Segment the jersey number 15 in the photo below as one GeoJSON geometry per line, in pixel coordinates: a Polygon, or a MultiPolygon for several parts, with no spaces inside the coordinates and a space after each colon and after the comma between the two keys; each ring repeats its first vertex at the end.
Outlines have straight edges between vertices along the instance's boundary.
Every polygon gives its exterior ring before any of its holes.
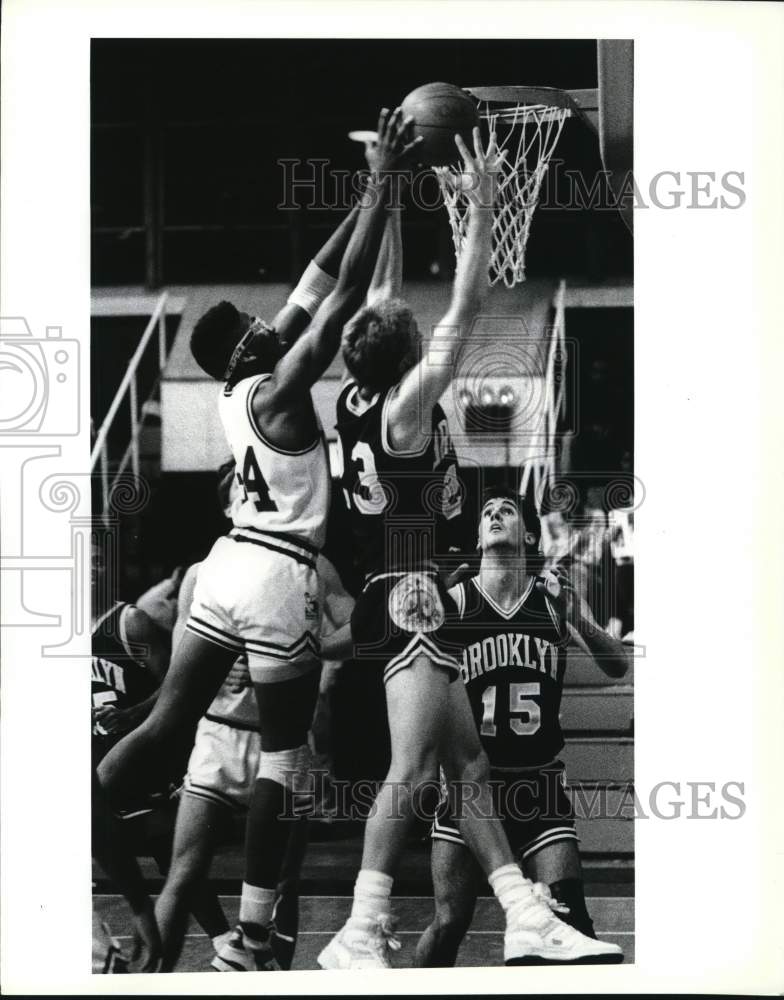
{"type": "MultiPolygon", "coordinates": [[[[516,735],[525,736],[533,735],[539,730],[541,723],[541,714],[539,705],[535,701],[531,700],[531,696],[538,697],[540,693],[540,683],[513,683],[509,685],[509,727],[516,735]]],[[[492,737],[497,736],[497,726],[495,720],[497,689],[493,684],[482,693],[483,715],[480,731],[480,735],[492,737]]]]}

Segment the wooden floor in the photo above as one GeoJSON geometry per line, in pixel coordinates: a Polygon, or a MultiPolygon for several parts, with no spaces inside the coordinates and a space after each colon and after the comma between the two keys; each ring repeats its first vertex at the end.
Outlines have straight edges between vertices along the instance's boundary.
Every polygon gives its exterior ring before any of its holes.
{"type": "MultiPolygon", "coordinates": [[[[293,969],[317,969],[317,955],[348,917],[353,886],[360,863],[362,844],[362,828],[328,829],[314,823],[301,872],[300,931],[293,969]]],[[[634,962],[634,869],[631,857],[614,854],[601,855],[589,853],[584,856],[584,878],[588,907],[599,937],[617,944],[624,950],[625,962],[634,962]]],[[[412,967],[416,941],[431,919],[433,910],[428,838],[412,838],[400,863],[393,898],[393,911],[398,921],[398,934],[403,948],[393,957],[396,967],[412,967]]],[[[487,889],[478,901],[472,928],[462,945],[457,964],[461,966],[499,966],[503,964],[503,922],[500,908],[487,889]]],[[[240,838],[219,849],[211,869],[211,881],[219,895],[231,927],[237,922],[244,855],[240,838]]],[[[113,891],[96,866],[94,900],[95,913],[109,925],[113,934],[124,944],[128,942],[128,912],[125,902],[113,891]]],[[[213,954],[211,943],[197,925],[191,924],[177,971],[209,971],[213,954]]],[[[141,858],[140,862],[152,896],[160,890],[162,879],[151,859],[141,858]]]]}
{"type": "MultiPolygon", "coordinates": [[[[317,969],[316,956],[347,918],[351,901],[348,896],[304,896],[301,900],[300,932],[293,966],[295,970],[317,969]]],[[[457,966],[499,966],[503,964],[503,940],[501,911],[494,899],[484,897],[479,900],[472,928],[462,944],[457,966]]],[[[626,964],[634,961],[634,900],[627,895],[589,897],[588,904],[599,938],[618,944],[624,951],[626,964]]],[[[413,963],[414,950],[419,936],[428,923],[432,912],[432,900],[426,896],[402,896],[394,898],[393,909],[398,919],[398,933],[403,948],[395,955],[394,964],[398,967],[410,967],[413,963]]],[[[210,941],[193,925],[189,930],[182,956],[176,971],[209,972],[213,953],[210,941]]],[[[123,900],[115,895],[95,895],[94,905],[99,916],[107,922],[123,946],[130,940],[123,932],[127,925],[127,912],[123,900]]],[[[225,895],[220,898],[230,922],[234,923],[238,917],[239,899],[237,895],[225,895]]]]}

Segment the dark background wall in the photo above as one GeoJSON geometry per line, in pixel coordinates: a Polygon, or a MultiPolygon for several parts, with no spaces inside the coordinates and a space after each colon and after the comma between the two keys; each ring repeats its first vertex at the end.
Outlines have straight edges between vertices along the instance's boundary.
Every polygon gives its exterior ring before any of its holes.
{"type": "MultiPolygon", "coordinates": [[[[462,86],[519,83],[577,89],[597,86],[596,41],[480,40],[123,40],[99,39],[92,45],[92,277],[95,285],[275,281],[294,279],[335,222],[336,209],[282,209],[284,172],[279,160],[327,159],[331,169],[352,171],[364,166],[360,148],[346,137],[349,129],[374,128],[380,106],[394,107],[413,87],[439,78],[462,86]]],[[[529,274],[580,274],[597,277],[631,273],[631,239],[612,211],[573,211],[543,205],[534,222],[536,237],[530,244],[529,274]]],[[[406,278],[449,277],[453,262],[448,225],[433,184],[428,195],[432,210],[408,207],[405,214],[406,278]]],[[[599,168],[598,151],[579,122],[568,122],[556,154],[567,168],[577,167],[592,177],[599,168]]],[[[557,179],[553,202],[568,199],[567,182],[557,179]]],[[[303,164],[297,176],[309,175],[303,164]]]]}

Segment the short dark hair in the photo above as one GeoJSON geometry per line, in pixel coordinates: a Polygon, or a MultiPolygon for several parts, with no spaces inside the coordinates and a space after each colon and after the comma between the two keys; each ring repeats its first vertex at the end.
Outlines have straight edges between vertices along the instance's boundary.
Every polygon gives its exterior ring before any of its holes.
{"type": "Polygon", "coordinates": [[[506,485],[498,485],[496,486],[489,486],[483,489],[479,514],[490,500],[499,499],[505,499],[511,501],[518,509],[522,517],[526,533],[532,533],[535,537],[535,543],[525,545],[526,554],[538,553],[541,536],[541,521],[533,498],[528,494],[523,494],[506,485]]]}
{"type": "Polygon", "coordinates": [[[192,355],[202,369],[213,378],[223,380],[232,355],[243,333],[240,313],[234,305],[224,300],[207,310],[195,324],[190,341],[190,347],[192,355]]]}
{"type": "Polygon", "coordinates": [[[417,360],[418,340],[412,309],[401,299],[390,299],[362,309],[345,327],[342,338],[342,354],[348,371],[360,386],[379,391],[396,384],[400,378],[417,360]]]}

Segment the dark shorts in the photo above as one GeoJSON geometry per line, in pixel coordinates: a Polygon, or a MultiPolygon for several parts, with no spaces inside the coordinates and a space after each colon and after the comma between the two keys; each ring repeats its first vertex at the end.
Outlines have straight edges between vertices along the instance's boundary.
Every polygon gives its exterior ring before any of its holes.
{"type": "Polygon", "coordinates": [[[385,684],[394,675],[412,664],[418,656],[425,655],[436,665],[448,671],[452,680],[458,676],[460,647],[446,640],[446,622],[457,610],[436,571],[385,572],[371,578],[357,599],[351,620],[356,659],[382,665],[385,684]]]}
{"type": "MultiPolygon", "coordinates": [[[[496,809],[501,819],[512,850],[518,861],[523,861],[550,844],[565,840],[577,841],[572,803],[566,791],[564,764],[556,761],[540,769],[524,771],[509,772],[491,771],[491,779],[496,809]]],[[[434,821],[431,836],[435,840],[443,840],[464,845],[455,818],[457,807],[453,796],[442,799],[434,821]]]]}

